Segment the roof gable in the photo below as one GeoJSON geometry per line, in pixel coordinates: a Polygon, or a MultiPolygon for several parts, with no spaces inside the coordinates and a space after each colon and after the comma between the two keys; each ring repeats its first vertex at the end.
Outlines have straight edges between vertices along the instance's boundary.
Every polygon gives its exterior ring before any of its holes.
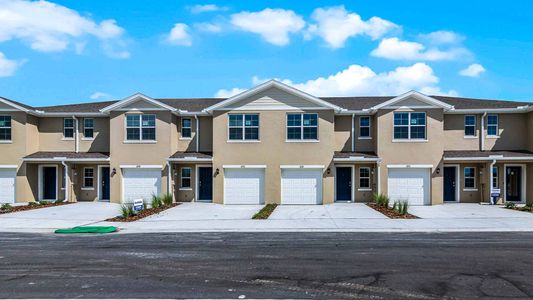
{"type": "Polygon", "coordinates": [[[30,110],[9,100],[4,98],[1,98],[0,96],[0,110],[6,111],[9,110],[17,110],[25,112],[29,112],[30,110]]]}
{"type": "Polygon", "coordinates": [[[247,109],[260,110],[285,109],[294,108],[317,109],[332,109],[340,112],[342,108],[292,87],[275,80],[271,80],[257,86],[204,109],[204,111],[211,112],[215,110],[233,110],[248,106],[247,109]]]}
{"type": "Polygon", "coordinates": [[[429,107],[442,108],[446,110],[451,110],[455,107],[449,104],[415,91],[410,91],[382,103],[374,106],[372,110],[387,108],[396,108],[400,107],[417,108],[427,108],[429,107]]]}
{"type": "Polygon", "coordinates": [[[136,94],[101,109],[100,112],[107,113],[114,110],[137,110],[135,109],[143,110],[147,109],[152,110],[156,109],[161,110],[166,110],[175,111],[176,109],[152,98],[140,93],[136,93],[136,94]]]}

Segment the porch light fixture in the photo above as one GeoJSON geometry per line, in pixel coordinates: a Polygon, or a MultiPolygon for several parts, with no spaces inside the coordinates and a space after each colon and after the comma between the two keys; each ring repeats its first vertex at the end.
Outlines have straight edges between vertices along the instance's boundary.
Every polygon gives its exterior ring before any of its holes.
{"type": "Polygon", "coordinates": [[[114,176],[116,173],[116,168],[113,168],[112,171],[111,176],[114,176]]]}
{"type": "Polygon", "coordinates": [[[441,168],[437,167],[436,172],[436,174],[440,174],[440,169],[441,168]]]}
{"type": "Polygon", "coordinates": [[[331,174],[331,170],[329,167],[327,170],[327,174],[330,175],[331,174]]]}
{"type": "Polygon", "coordinates": [[[219,173],[219,169],[218,167],[215,171],[214,177],[215,176],[216,177],[219,173]]]}

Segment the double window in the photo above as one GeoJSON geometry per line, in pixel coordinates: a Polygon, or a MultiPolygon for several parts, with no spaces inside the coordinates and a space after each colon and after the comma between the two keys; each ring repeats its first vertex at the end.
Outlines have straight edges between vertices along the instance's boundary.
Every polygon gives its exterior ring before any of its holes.
{"type": "Polygon", "coordinates": [[[259,140],[259,114],[229,114],[229,140],[259,140]]]}
{"type": "Polygon", "coordinates": [[[360,168],[359,169],[359,188],[364,189],[370,189],[370,168],[366,167],[362,167],[360,168]]]}
{"type": "Polygon", "coordinates": [[[64,119],[63,130],[64,138],[67,139],[73,139],[74,137],[74,119],[72,118],[66,118],[64,119]]]}
{"type": "Polygon", "coordinates": [[[467,189],[475,189],[476,187],[476,180],[475,167],[465,167],[464,170],[464,188],[467,189]]]}
{"type": "Polygon", "coordinates": [[[487,118],[487,135],[495,137],[498,136],[498,115],[488,115],[487,118]]]}
{"type": "Polygon", "coordinates": [[[84,188],[93,188],[94,180],[94,168],[84,168],[83,187],[84,188]]]}
{"type": "Polygon", "coordinates": [[[90,118],[84,118],[84,138],[86,138],[90,139],[94,138],[94,119],[90,118]]]}
{"type": "Polygon", "coordinates": [[[155,115],[140,115],[136,114],[134,115],[126,115],[126,140],[131,141],[156,141],[155,115]]]}
{"type": "Polygon", "coordinates": [[[9,116],[0,116],[0,141],[11,141],[12,137],[11,128],[12,126],[11,121],[11,117],[9,116]]]}
{"type": "Polygon", "coordinates": [[[473,115],[466,115],[464,118],[464,136],[467,136],[472,137],[476,136],[476,117],[473,115]]]}
{"type": "Polygon", "coordinates": [[[191,138],[192,136],[192,122],[190,118],[185,118],[181,119],[181,137],[184,138],[191,138]]]}
{"type": "Polygon", "coordinates": [[[318,140],[318,114],[314,113],[291,113],[287,115],[287,140],[318,140]]]}
{"type": "Polygon", "coordinates": [[[370,136],[370,117],[368,116],[361,116],[359,119],[359,137],[365,138],[369,138],[370,136]]]}
{"type": "Polygon", "coordinates": [[[394,112],[394,139],[401,140],[426,140],[426,112],[394,112]]]}
{"type": "Polygon", "coordinates": [[[191,168],[189,167],[185,167],[181,168],[181,188],[187,188],[185,189],[191,188],[191,168]]]}

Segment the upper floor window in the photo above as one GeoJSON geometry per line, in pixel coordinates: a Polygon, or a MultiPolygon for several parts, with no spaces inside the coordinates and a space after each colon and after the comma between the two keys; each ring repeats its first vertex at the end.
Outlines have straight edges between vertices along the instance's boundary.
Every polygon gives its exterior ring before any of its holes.
{"type": "Polygon", "coordinates": [[[488,115],[487,118],[487,132],[488,136],[498,136],[498,115],[488,115]]]}
{"type": "Polygon", "coordinates": [[[475,189],[476,187],[475,168],[473,167],[465,167],[464,170],[464,188],[467,189],[475,189]]]}
{"type": "Polygon", "coordinates": [[[426,112],[394,112],[394,139],[401,139],[422,140],[426,139],[426,112]]]}
{"type": "Polygon", "coordinates": [[[229,114],[229,140],[259,140],[259,114],[229,114]]]}
{"type": "Polygon", "coordinates": [[[84,137],[87,138],[94,138],[94,119],[90,118],[84,118],[84,137]]]}
{"type": "Polygon", "coordinates": [[[74,137],[74,119],[72,118],[66,118],[64,119],[63,130],[64,138],[69,139],[75,138],[74,137]]]}
{"type": "Polygon", "coordinates": [[[359,136],[362,137],[370,137],[370,117],[368,116],[361,116],[359,119],[359,136]]]}
{"type": "Polygon", "coordinates": [[[464,118],[464,135],[467,136],[476,136],[476,117],[473,115],[466,115],[464,118]]]}
{"type": "Polygon", "coordinates": [[[292,113],[287,115],[287,140],[318,140],[318,114],[314,113],[300,113],[294,114],[292,113]]]}
{"type": "Polygon", "coordinates": [[[9,116],[0,116],[0,141],[11,141],[12,137],[11,132],[11,117],[9,116]]]}
{"type": "Polygon", "coordinates": [[[155,115],[140,115],[137,114],[133,115],[126,115],[126,140],[130,140],[151,141],[155,141],[156,137],[155,119],[155,115]]]}
{"type": "Polygon", "coordinates": [[[94,168],[84,168],[83,187],[86,188],[93,188],[94,180],[94,168]]]}
{"type": "Polygon", "coordinates": [[[192,136],[192,122],[190,118],[182,118],[181,121],[181,137],[184,138],[191,138],[192,136]]]}

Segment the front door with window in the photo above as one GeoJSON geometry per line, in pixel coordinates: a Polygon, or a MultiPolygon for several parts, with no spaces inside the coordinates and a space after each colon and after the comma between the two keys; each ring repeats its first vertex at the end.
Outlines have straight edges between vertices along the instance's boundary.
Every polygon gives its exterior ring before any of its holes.
{"type": "Polygon", "coordinates": [[[352,201],[352,167],[336,167],[336,201],[352,201]]]}
{"type": "Polygon", "coordinates": [[[110,167],[102,167],[101,170],[101,174],[100,178],[101,182],[100,181],[101,187],[100,185],[101,191],[101,199],[99,200],[110,200],[110,167]]]}
{"type": "Polygon", "coordinates": [[[522,199],[521,190],[522,192],[522,168],[519,166],[511,166],[506,168],[506,201],[521,201],[522,199]]]}
{"type": "Polygon", "coordinates": [[[43,193],[43,200],[56,200],[57,198],[57,193],[56,195],[57,189],[57,171],[56,167],[43,167],[42,172],[43,179],[42,180],[43,185],[42,189],[43,193]]]}
{"type": "Polygon", "coordinates": [[[199,167],[198,170],[198,200],[201,201],[212,201],[212,192],[213,174],[212,167],[199,167]]]}
{"type": "Polygon", "coordinates": [[[456,196],[456,186],[457,180],[456,176],[457,172],[456,171],[456,167],[444,167],[444,201],[447,202],[453,202],[457,201],[456,196]]]}

